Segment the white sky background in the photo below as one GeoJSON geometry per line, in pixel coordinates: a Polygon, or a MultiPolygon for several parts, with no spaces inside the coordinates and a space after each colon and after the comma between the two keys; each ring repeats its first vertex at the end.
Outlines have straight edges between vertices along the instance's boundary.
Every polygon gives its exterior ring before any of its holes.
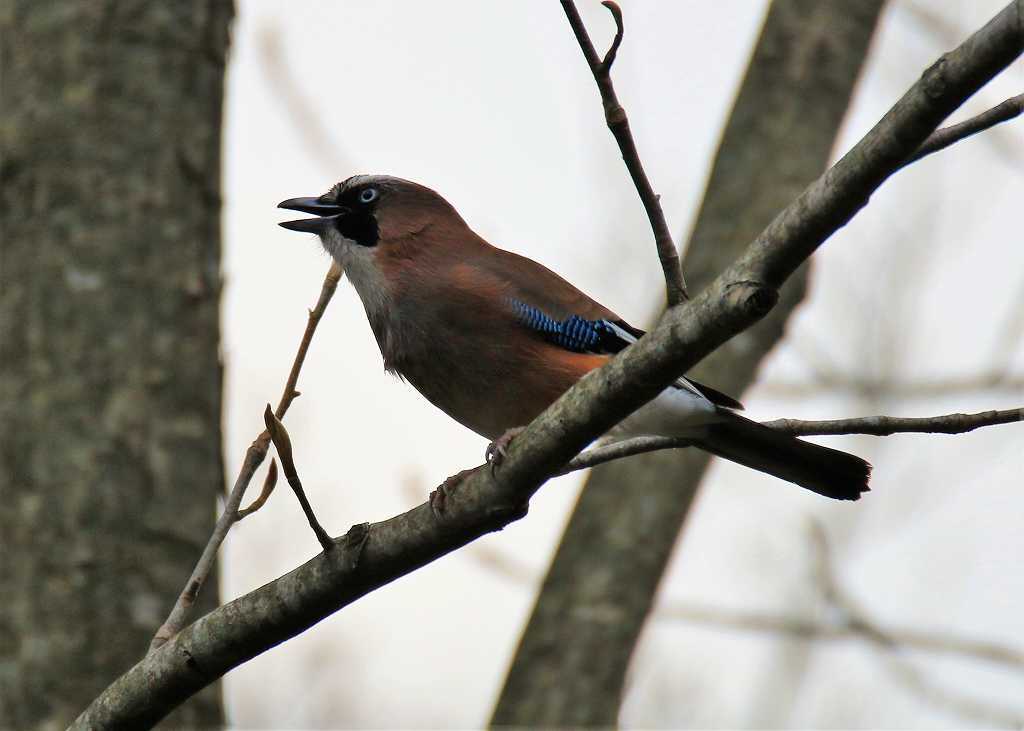
{"type": "MultiPolygon", "coordinates": [[[[486,240],[543,262],[633,322],[644,325],[662,299],[660,273],[646,217],[604,122],[595,85],[557,2],[280,2],[241,0],[227,90],[225,252],[226,463],[230,481],[261,422],[263,404],[277,399],[329,261],[314,238],[277,228],[282,198],[318,194],[353,173],[386,173],[417,180],[441,192],[486,240]],[[273,80],[282,68],[324,132],[319,143],[273,80]]],[[[814,587],[807,522],[821,520],[830,540],[838,582],[879,624],[946,631],[1022,647],[1024,595],[1020,428],[1006,425],[963,435],[822,438],[874,462],[873,492],[856,504],[836,504],[731,464],[716,465],[693,512],[659,600],[662,611],[683,602],[828,619],[814,587]]],[[[991,367],[1010,314],[1023,306],[1021,121],[920,162],[884,185],[867,208],[820,251],[811,296],[745,401],[754,418],[832,418],[879,413],[923,415],[1021,406],[1020,393],[969,391],[929,399],[854,398],[843,392],[792,399],[769,384],[809,382],[816,367],[864,376],[912,379],[963,376],[991,367]]],[[[472,727],[484,724],[582,478],[552,480],[533,500],[529,517],[365,598],[306,633],[229,674],[225,683],[231,723],[243,728],[472,727]]],[[[961,658],[911,652],[895,660],[862,641],[803,643],[664,618],[651,621],[636,655],[622,720],[629,727],[878,727],[948,728],[1001,725],[1024,718],[1024,674],[961,658]],[[931,692],[908,683],[906,667],[920,671],[931,692]],[[978,703],[981,711],[949,706],[954,694],[978,703]]],[[[485,443],[383,371],[379,353],[354,290],[344,281],[318,331],[287,420],[303,482],[322,521],[333,534],[410,509],[449,474],[481,462],[485,443]]],[[[623,1],[627,32],[613,74],[645,164],[677,238],[685,240],[726,114],[763,17],[764,2],[623,1]]],[[[839,146],[845,151],[951,43],[897,0],[886,14],[839,146]]],[[[236,528],[228,542],[222,587],[227,600],[271,580],[316,554],[318,546],[284,483],[266,507],[236,528]]],[[[1003,0],[945,0],[933,9],[959,40],[999,10],[1003,0]]],[[[1020,62],[966,106],[960,118],[1024,91],[1020,62]]],[[[614,25],[597,2],[579,2],[597,47],[605,49],[614,25]]],[[[1019,346],[1005,357],[1018,374],[1024,367],[1019,346]]]]}

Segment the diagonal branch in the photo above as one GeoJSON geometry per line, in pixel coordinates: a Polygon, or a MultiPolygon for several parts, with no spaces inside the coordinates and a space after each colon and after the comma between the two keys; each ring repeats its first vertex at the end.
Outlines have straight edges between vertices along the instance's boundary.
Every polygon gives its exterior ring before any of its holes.
{"type": "Polygon", "coordinates": [[[1024,51],[1024,0],[1017,0],[928,71],[858,145],[777,217],[742,257],[685,306],[671,309],[646,336],[574,385],[514,440],[503,463],[495,470],[474,470],[448,498],[442,520],[425,504],[377,524],[355,526],[334,546],[288,574],[198,619],[111,684],[77,719],[73,728],[143,727],[152,725],[182,701],[239,664],[284,641],[368,593],[525,515],[529,500],[542,484],[590,442],[658,393],[724,341],[757,321],[775,303],[775,292],[791,272],[864,205],[867,199],[959,104],[1024,51]]]}
{"type": "Polygon", "coordinates": [[[601,96],[607,124],[619,146],[624,161],[647,213],[654,235],[658,254],[664,275],[669,306],[675,306],[687,300],[688,295],[677,251],[660,204],[660,197],[655,193],[642,165],[630,128],[626,112],[619,102],[609,74],[623,37],[624,30],[621,10],[615,2],[608,0],[602,3],[611,13],[615,21],[617,30],[612,44],[603,59],[599,58],[583,22],[572,0],[562,0],[562,6],[594,77],[601,96]]]}

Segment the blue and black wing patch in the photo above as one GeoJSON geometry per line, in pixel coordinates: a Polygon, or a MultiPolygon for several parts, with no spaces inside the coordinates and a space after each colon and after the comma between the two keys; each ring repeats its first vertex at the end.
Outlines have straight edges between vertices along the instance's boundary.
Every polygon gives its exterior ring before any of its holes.
{"type": "Polygon", "coordinates": [[[628,325],[607,320],[588,320],[577,315],[573,315],[563,320],[556,320],[538,308],[515,299],[509,299],[511,306],[519,322],[540,335],[553,344],[570,351],[583,353],[610,354],[616,353],[636,341],[637,337],[632,334],[628,325]]]}
{"type": "MultiPolygon", "coordinates": [[[[555,320],[540,309],[516,299],[509,299],[510,304],[519,322],[540,335],[553,344],[574,352],[612,355],[617,353],[638,340],[646,333],[621,320],[588,320],[577,315],[573,315],[563,320],[555,320]]],[[[707,399],[717,406],[740,410],[744,408],[740,402],[717,390],[686,378],[680,378],[676,383],[677,387],[691,391],[707,399]]]]}

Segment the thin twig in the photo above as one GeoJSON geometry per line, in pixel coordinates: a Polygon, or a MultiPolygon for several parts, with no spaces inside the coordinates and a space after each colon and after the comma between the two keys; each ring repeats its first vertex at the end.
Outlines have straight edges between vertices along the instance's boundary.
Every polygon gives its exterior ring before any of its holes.
{"type": "Polygon", "coordinates": [[[247,507],[239,510],[236,518],[236,522],[241,520],[257,511],[266,503],[276,486],[278,474],[277,464],[276,460],[272,459],[259,496],[247,507]]]}
{"type": "MultiPolygon", "coordinates": [[[[982,427],[1024,421],[1024,408],[997,411],[989,411],[970,414],[957,413],[939,416],[914,418],[875,416],[823,421],[809,421],[790,419],[781,419],[762,423],[770,428],[796,436],[856,434],[883,436],[899,433],[933,433],[956,434],[967,432],[982,427]]],[[[569,462],[558,474],[566,474],[610,461],[648,452],[693,446],[694,441],[688,438],[659,436],[640,436],[596,447],[583,452],[569,462]]]]}
{"type": "Polygon", "coordinates": [[[268,403],[264,413],[265,423],[281,461],[282,469],[299,502],[312,530],[325,551],[330,550],[334,545],[330,536],[320,524],[313,511],[302,486],[294,464],[290,437],[282,422],[276,418],[268,403]]]}
{"type": "Polygon", "coordinates": [[[641,163],[625,111],[618,101],[610,75],[610,71],[623,37],[624,29],[621,10],[615,2],[608,0],[602,3],[611,12],[616,24],[616,34],[611,46],[603,59],[599,58],[583,22],[572,0],[562,0],[562,5],[573,31],[595,79],[601,96],[607,124],[617,142],[628,170],[647,213],[654,235],[658,253],[665,279],[669,307],[680,304],[689,298],[677,250],[665,219],[658,196],[654,191],[641,163]]]}
{"type": "Polygon", "coordinates": [[[872,640],[878,632],[890,638],[893,645],[924,652],[954,655],[1004,666],[1018,672],[1024,671],[1024,651],[989,640],[952,635],[942,631],[926,631],[910,627],[880,627],[845,617],[822,621],[810,618],[692,603],[674,603],[657,610],[656,619],[684,621],[735,630],[785,635],[792,638],[807,641],[857,639],[869,634],[867,627],[873,627],[872,640]]]}
{"type": "Polygon", "coordinates": [[[343,273],[341,267],[337,262],[333,262],[325,278],[318,301],[314,308],[308,312],[307,326],[288,377],[282,396],[274,413],[278,420],[283,419],[286,412],[293,400],[301,394],[296,389],[299,374],[317,326],[337,287],[343,273]]]}
{"type": "Polygon", "coordinates": [[[963,122],[940,129],[931,134],[912,156],[903,163],[904,167],[926,156],[942,150],[957,142],[1024,114],[1024,93],[1006,100],[1000,104],[982,113],[963,122]]]}
{"type": "Polygon", "coordinates": [[[635,437],[594,447],[581,453],[570,461],[558,474],[563,475],[576,471],[593,467],[608,462],[644,453],[669,449],[675,449],[693,446],[694,440],[680,437],[652,436],[635,437]]]}
{"type": "Polygon", "coordinates": [[[1024,408],[1004,410],[994,410],[969,414],[957,413],[940,416],[915,418],[903,417],[875,416],[823,421],[812,421],[781,419],[763,423],[781,432],[794,435],[825,435],[858,434],[885,436],[897,433],[930,433],[959,434],[983,427],[1024,421],[1024,408]]]}
{"type": "MultiPolygon", "coordinates": [[[[265,430],[249,447],[233,487],[228,497],[224,508],[205,547],[188,581],[167,618],[154,635],[149,648],[150,654],[177,634],[184,627],[199,591],[211,571],[220,547],[232,526],[238,519],[240,505],[249,483],[266,455],[271,441],[269,432],[265,430]]],[[[326,275],[317,304],[309,313],[307,325],[275,414],[278,419],[282,418],[295,398],[299,396],[296,385],[307,352],[317,326],[336,289],[342,275],[340,267],[334,262],[326,275]]]]}

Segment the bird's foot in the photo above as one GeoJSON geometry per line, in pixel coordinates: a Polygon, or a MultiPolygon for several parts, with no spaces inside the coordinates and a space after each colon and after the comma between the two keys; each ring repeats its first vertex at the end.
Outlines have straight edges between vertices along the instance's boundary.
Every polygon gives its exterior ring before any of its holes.
{"type": "Polygon", "coordinates": [[[447,499],[453,493],[455,489],[474,469],[466,469],[445,479],[445,481],[433,491],[429,494],[429,502],[431,510],[436,518],[441,518],[445,512],[447,499]]]}
{"type": "Polygon", "coordinates": [[[507,430],[499,437],[490,443],[486,449],[485,454],[485,459],[491,466],[492,470],[501,464],[501,463],[507,455],[507,449],[512,440],[517,436],[524,431],[525,427],[514,427],[507,430]]]}

